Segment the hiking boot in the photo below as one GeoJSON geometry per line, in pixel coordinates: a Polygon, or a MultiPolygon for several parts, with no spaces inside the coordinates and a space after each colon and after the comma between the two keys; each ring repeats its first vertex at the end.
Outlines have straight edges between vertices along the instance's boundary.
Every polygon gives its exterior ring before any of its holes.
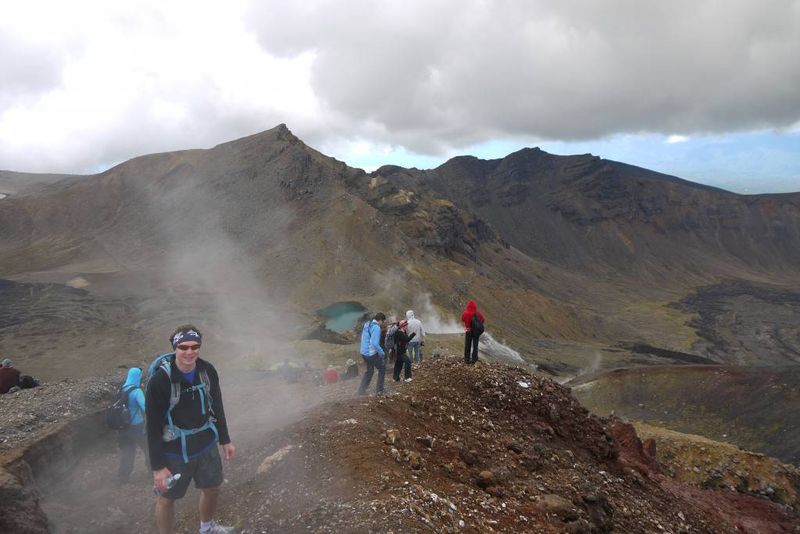
{"type": "Polygon", "coordinates": [[[203,529],[199,530],[199,534],[235,534],[236,530],[232,527],[228,527],[220,525],[215,521],[212,521],[210,527],[204,530],[203,529]]]}
{"type": "Polygon", "coordinates": [[[404,380],[404,382],[408,383],[412,382],[412,378],[409,377],[404,380]]]}

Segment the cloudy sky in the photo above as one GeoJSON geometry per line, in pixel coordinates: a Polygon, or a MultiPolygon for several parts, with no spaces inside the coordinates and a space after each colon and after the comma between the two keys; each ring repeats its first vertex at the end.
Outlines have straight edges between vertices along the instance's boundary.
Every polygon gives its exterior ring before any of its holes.
{"type": "Polygon", "coordinates": [[[61,1],[30,0],[0,3],[0,169],[35,172],[93,173],[140,154],[188,148],[206,148],[284,123],[306,143],[353,166],[369,169],[388,163],[429,169],[460,153],[496,159],[525,146],[537,146],[556,154],[590,153],[741,192],[800,192],[800,0],[399,0],[205,1],[201,0],[61,1]]]}

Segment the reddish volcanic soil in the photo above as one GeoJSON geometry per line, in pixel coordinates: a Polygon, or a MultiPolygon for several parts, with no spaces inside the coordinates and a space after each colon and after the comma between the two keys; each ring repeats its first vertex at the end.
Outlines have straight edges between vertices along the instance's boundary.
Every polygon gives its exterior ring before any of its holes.
{"type": "MultiPolygon", "coordinates": [[[[226,407],[231,416],[249,405],[252,412],[231,427],[238,446],[237,457],[227,465],[219,518],[247,533],[282,532],[799,532],[800,516],[791,509],[768,500],[721,490],[703,490],[679,483],[661,473],[650,446],[644,448],[630,425],[590,415],[561,385],[516,368],[494,363],[466,366],[455,356],[426,361],[415,371],[413,383],[388,383],[389,397],[356,397],[354,380],[321,387],[304,378],[293,384],[258,377],[228,389],[226,407]],[[317,404],[300,408],[295,399],[315,394],[317,404]],[[266,392],[276,400],[268,405],[255,401],[266,392]]],[[[46,508],[58,532],[137,532],[153,530],[151,478],[140,463],[128,487],[98,489],[96,482],[115,468],[113,445],[101,450],[88,448],[72,470],[44,490],[46,508]]],[[[181,532],[197,531],[196,495],[193,489],[179,505],[178,524],[181,532]]],[[[10,473],[19,473],[19,465],[5,465],[10,473]]],[[[4,505],[4,515],[15,510],[4,505]]]]}

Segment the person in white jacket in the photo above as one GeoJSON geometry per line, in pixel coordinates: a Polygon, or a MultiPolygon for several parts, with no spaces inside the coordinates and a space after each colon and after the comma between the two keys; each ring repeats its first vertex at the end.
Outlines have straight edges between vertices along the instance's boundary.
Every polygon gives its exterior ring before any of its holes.
{"type": "Polygon", "coordinates": [[[422,348],[425,338],[425,332],[421,321],[416,318],[413,310],[408,310],[406,313],[406,317],[408,322],[407,329],[409,336],[413,333],[416,334],[408,344],[408,355],[412,363],[421,363],[422,359],[422,348]]]}

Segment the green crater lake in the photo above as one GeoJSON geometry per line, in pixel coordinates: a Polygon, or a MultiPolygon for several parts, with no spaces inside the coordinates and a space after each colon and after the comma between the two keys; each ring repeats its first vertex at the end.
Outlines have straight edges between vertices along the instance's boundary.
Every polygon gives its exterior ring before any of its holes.
{"type": "Polygon", "coordinates": [[[318,315],[326,319],[325,325],[327,329],[337,332],[343,332],[351,329],[359,318],[367,311],[362,305],[356,302],[338,302],[317,311],[318,315]]]}

